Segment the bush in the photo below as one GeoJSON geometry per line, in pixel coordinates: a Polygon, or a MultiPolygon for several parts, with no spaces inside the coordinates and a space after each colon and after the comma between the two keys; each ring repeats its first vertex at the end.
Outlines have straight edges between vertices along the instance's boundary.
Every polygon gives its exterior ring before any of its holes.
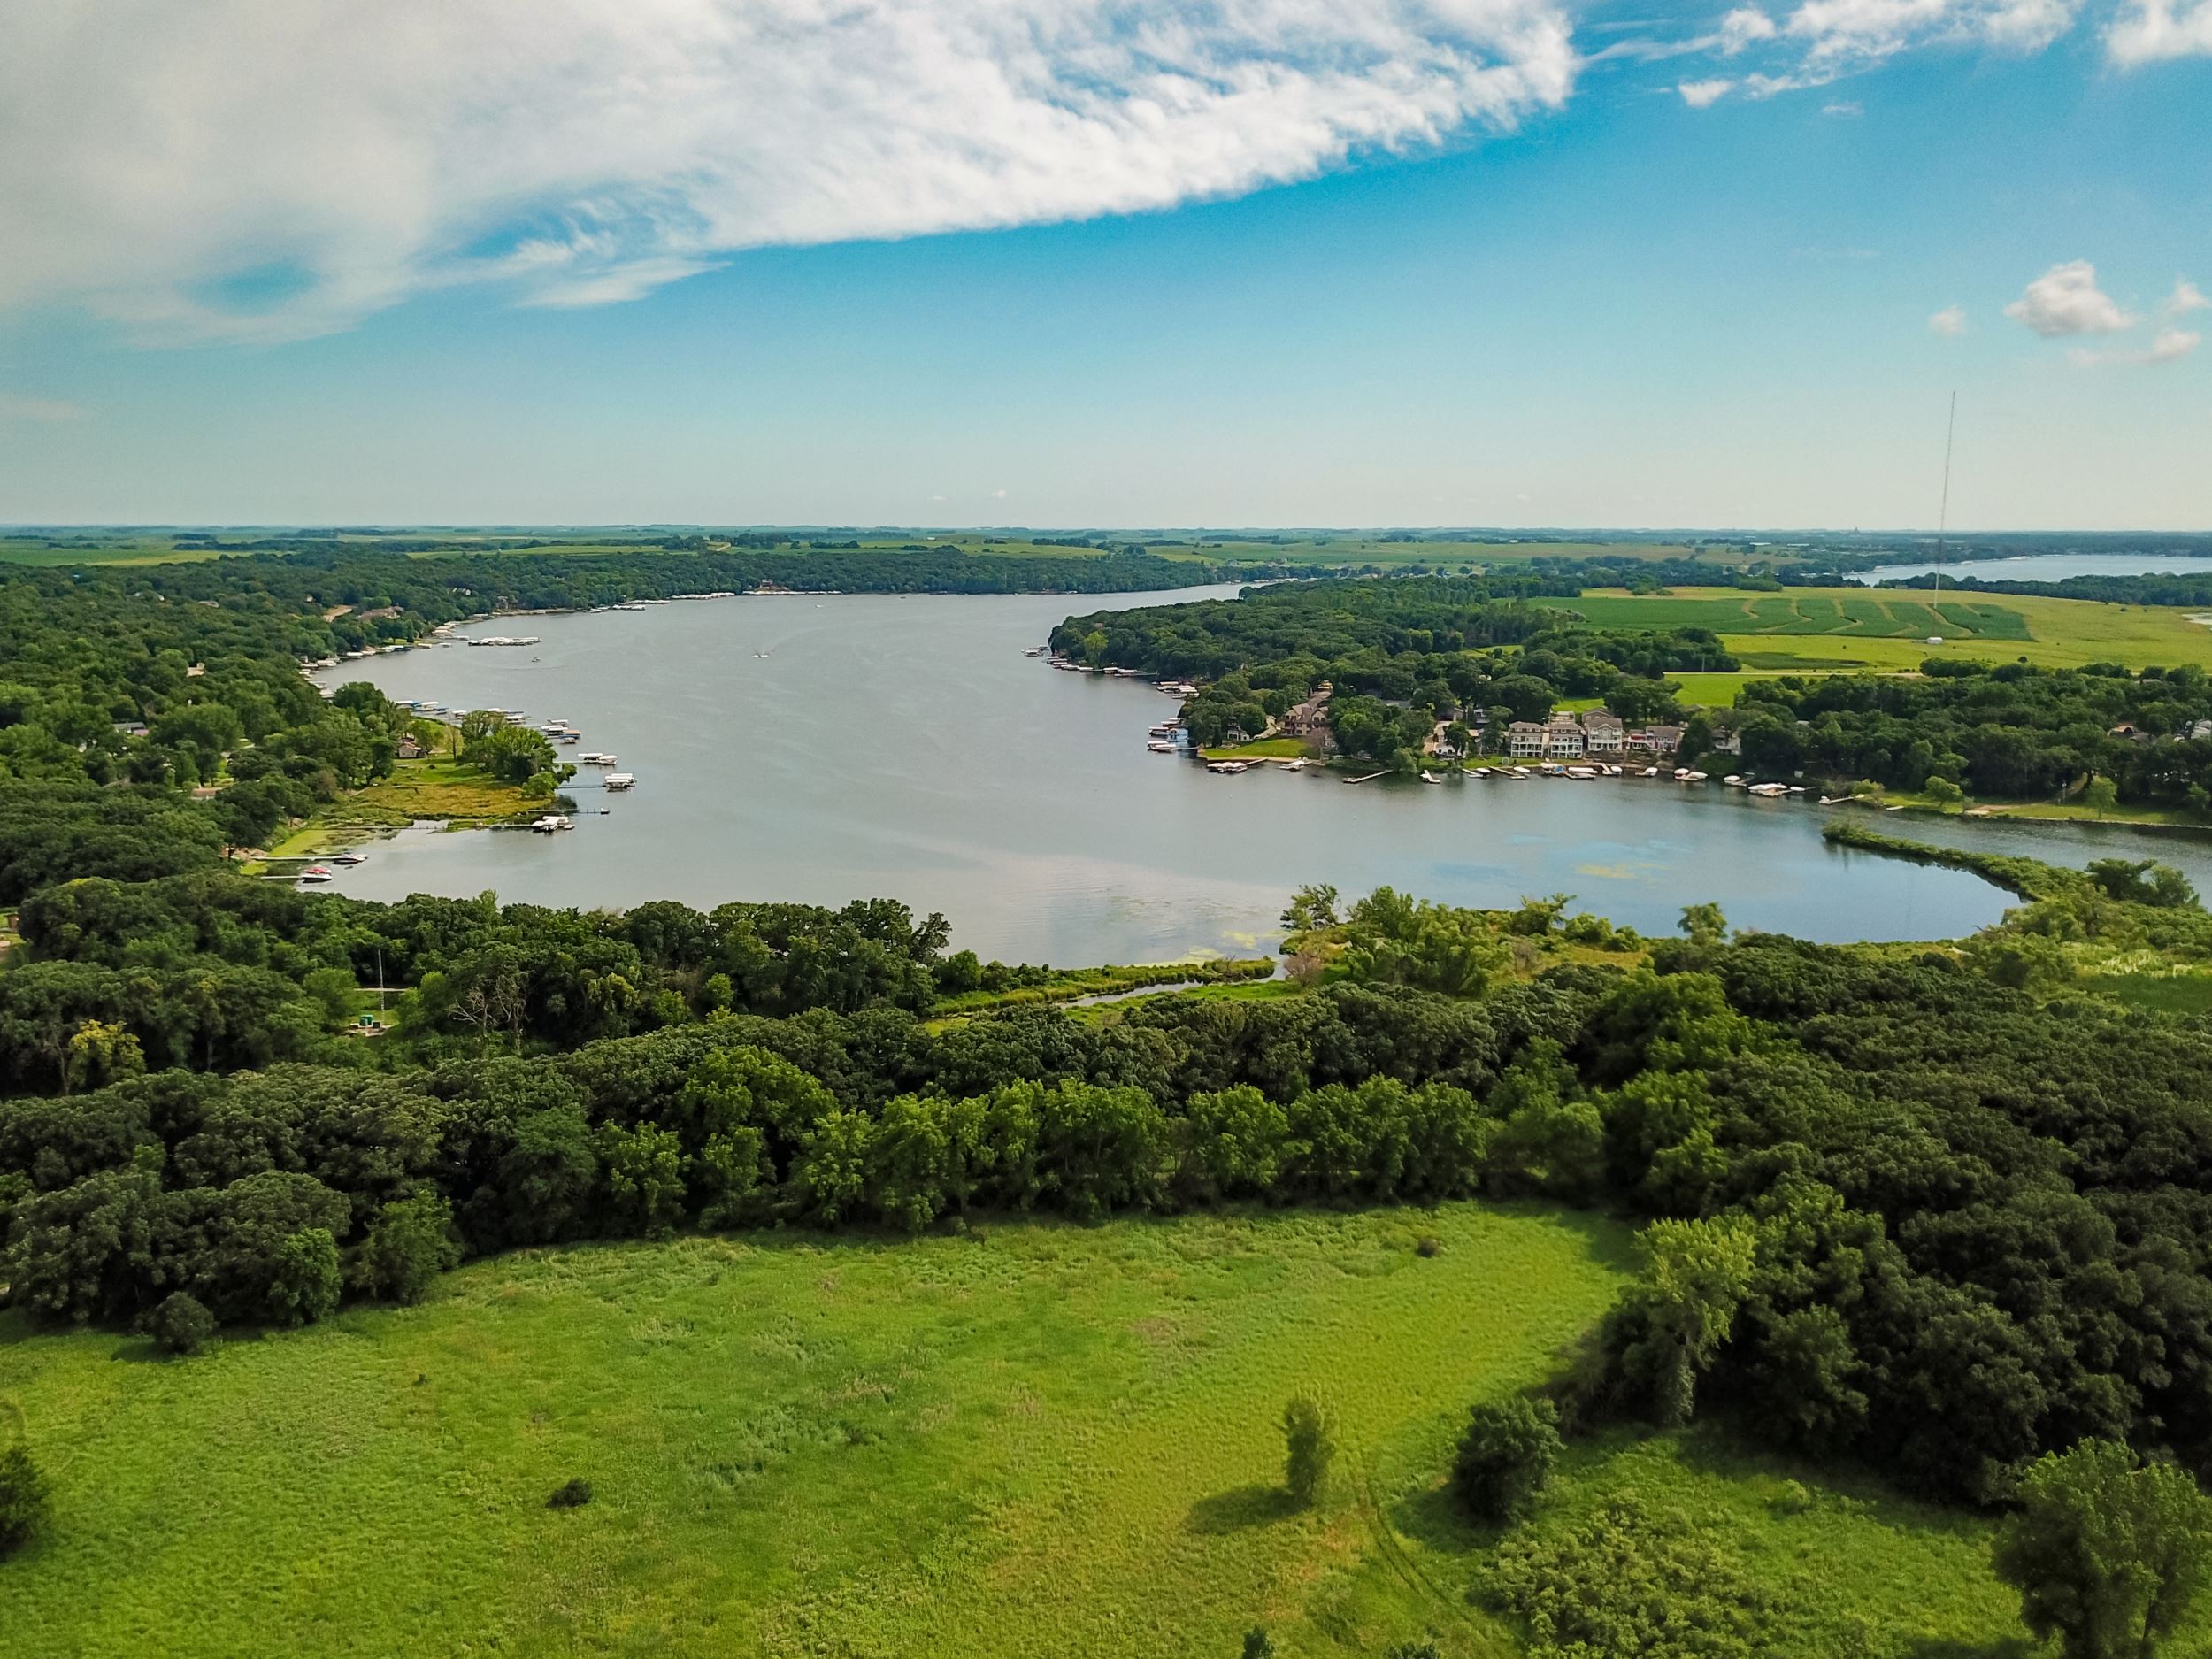
{"type": "Polygon", "coordinates": [[[1425,1259],[1436,1257],[1441,1251],[1441,1240],[1433,1235],[1422,1235],[1417,1240],[1415,1248],[1417,1256],[1425,1259]]]}
{"type": "Polygon", "coordinates": [[[1277,1650],[1274,1644],[1263,1627],[1255,1626],[1246,1633],[1243,1642],[1242,1659],[1275,1659],[1277,1650]]]}
{"type": "Polygon", "coordinates": [[[19,1442],[0,1452],[0,1558],[20,1548],[42,1525],[48,1512],[50,1487],[30,1455],[27,1447],[19,1442]]]}
{"type": "Polygon", "coordinates": [[[148,1328],[157,1347],[173,1355],[196,1354],[214,1334],[218,1325],[211,1312],[200,1301],[185,1292],[173,1293],[154,1310],[148,1328]]]}
{"type": "Polygon", "coordinates": [[[592,1502],[593,1491],[589,1483],[580,1479],[572,1479],[552,1493],[547,1501],[547,1507],[554,1509],[571,1509],[581,1507],[592,1502]]]}
{"type": "Polygon", "coordinates": [[[1328,1469],[1336,1451],[1333,1424],[1325,1406],[1315,1396],[1302,1394],[1292,1399],[1286,1407],[1283,1424],[1286,1444],[1286,1487],[1295,1506],[1308,1508],[1317,1506],[1325,1495],[1328,1469]]]}
{"type": "Polygon", "coordinates": [[[1472,1516],[1487,1522],[1505,1524],[1523,1516],[1548,1481],[1553,1466],[1563,1448],[1557,1409],[1550,1400],[1517,1397],[1475,1405],[1454,1467],[1454,1487],[1461,1502],[1472,1516]]]}

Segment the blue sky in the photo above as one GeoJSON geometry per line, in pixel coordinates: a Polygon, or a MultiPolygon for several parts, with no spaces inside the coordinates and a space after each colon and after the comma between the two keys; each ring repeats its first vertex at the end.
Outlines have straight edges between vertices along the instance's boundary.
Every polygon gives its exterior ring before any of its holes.
{"type": "Polygon", "coordinates": [[[1543,0],[1350,0],[1319,27],[1290,0],[1260,0],[1185,36],[1169,27],[1196,9],[1033,0],[1018,38],[970,0],[869,7],[860,33],[816,38],[803,0],[561,0],[573,30],[519,65],[506,0],[383,11],[373,38],[272,25],[265,0],[224,0],[210,40],[184,53],[134,0],[84,0],[71,27],[0,20],[1,166],[0,279],[0,521],[776,522],[1078,525],[1916,526],[1933,520],[1946,398],[1960,396],[1953,522],[1962,526],[2212,528],[2212,366],[2197,289],[2212,288],[2212,0],[2075,12],[2058,0],[1823,0],[1770,12],[1558,12],[1543,0]],[[95,122],[55,91],[94,66],[131,113],[95,122]]]}

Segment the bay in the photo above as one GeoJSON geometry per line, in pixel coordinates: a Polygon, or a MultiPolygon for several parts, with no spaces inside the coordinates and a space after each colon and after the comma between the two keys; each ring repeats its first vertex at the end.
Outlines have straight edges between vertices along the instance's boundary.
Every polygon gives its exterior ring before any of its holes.
{"type": "MultiPolygon", "coordinates": [[[[990,957],[1071,965],[1263,950],[1280,936],[1276,918],[1296,886],[1326,880],[1351,896],[1384,884],[1451,903],[1499,906],[1555,891],[1640,931],[1669,932],[1686,903],[1717,901],[1734,924],[1828,941],[1951,937],[1993,922],[2013,900],[1973,875],[1836,850],[1820,839],[1825,812],[1801,799],[1754,802],[1737,791],[1647,780],[1374,782],[1348,787],[1341,773],[1263,769],[1229,778],[1146,749],[1148,728],[1177,707],[1147,682],[1057,672],[1023,654],[1068,612],[1229,595],[1218,588],[1134,595],[790,595],[680,602],[640,611],[503,618],[462,632],[540,635],[528,648],[472,648],[455,642],[347,664],[317,676],[326,684],[366,678],[396,697],[434,699],[455,709],[496,706],[580,726],[583,749],[616,751],[636,788],[611,795],[588,769],[569,788],[579,808],[572,834],[413,828],[369,847],[369,862],[341,872],[336,889],[371,899],[495,890],[504,901],[620,909],[660,897],[705,907],[734,899],[837,902],[880,895],[949,917],[956,943],[990,957]]],[[[1935,832],[2072,864],[2139,844],[2115,831],[1943,824],[1935,832]]],[[[2212,860],[2162,841],[2154,849],[2212,886],[2212,860]]]]}

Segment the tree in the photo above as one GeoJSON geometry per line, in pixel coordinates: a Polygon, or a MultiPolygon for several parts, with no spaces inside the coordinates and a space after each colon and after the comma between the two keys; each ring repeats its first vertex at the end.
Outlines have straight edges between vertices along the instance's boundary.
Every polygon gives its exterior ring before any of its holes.
{"type": "Polygon", "coordinates": [[[2118,797],[2116,784],[2108,777],[2099,776],[2092,779],[2084,790],[2083,801],[2101,818],[2117,805],[2118,797]]]}
{"type": "Polygon", "coordinates": [[[1680,931],[1694,943],[1700,945],[1715,945],[1724,940],[1726,933],[1725,918],[1719,904],[1709,902],[1686,906],[1681,912],[1679,921],[1680,931]]]}
{"type": "Polygon", "coordinates": [[[187,1293],[177,1292],[165,1298],[155,1310],[148,1326],[156,1345],[169,1354],[187,1356],[199,1352],[218,1328],[213,1315],[198,1300],[187,1293]]]}
{"type": "Polygon", "coordinates": [[[19,1440],[0,1451],[0,1558],[4,1558],[25,1544],[42,1523],[49,1510],[50,1486],[32,1457],[27,1445],[19,1440]]]}
{"type": "Polygon", "coordinates": [[[1280,925],[1293,933],[1302,933],[1338,926],[1339,891],[1333,885],[1316,884],[1299,887],[1280,918],[1280,925]]]}
{"type": "Polygon", "coordinates": [[[436,1276],[458,1265],[460,1252],[449,1202],[432,1190],[383,1204],[355,1259],[351,1277],[362,1293],[410,1305],[419,1302],[436,1276]]]}
{"type": "Polygon", "coordinates": [[[1293,1398],[1286,1407],[1283,1422],[1286,1447],[1285,1483],[1290,1499],[1299,1508],[1315,1508],[1325,1496],[1329,1467],[1337,1451],[1333,1422],[1325,1405],[1315,1395],[1302,1394],[1293,1398]]]}
{"type": "Polygon", "coordinates": [[[1563,1445],[1558,1428],[1558,1411],[1549,1400],[1517,1396],[1475,1405],[1455,1463],[1453,1486],[1461,1502],[1477,1518],[1492,1523],[1509,1523],[1521,1517],[1547,1483],[1563,1445]]]}
{"type": "Polygon", "coordinates": [[[1255,1626],[1245,1634],[1242,1647],[1242,1659],[1275,1659],[1277,1650],[1274,1644],[1263,1627],[1255,1626]]]}
{"type": "Polygon", "coordinates": [[[267,1288],[268,1307],[281,1322],[296,1324],[315,1322],[335,1309],[342,1294],[340,1260],[335,1240],[328,1229],[318,1227],[302,1230],[285,1238],[276,1251],[275,1270],[267,1288]]]}
{"type": "Polygon", "coordinates": [[[2212,1507],[2190,1475],[2172,1464],[2139,1465],[2124,1444],[2092,1439],[2061,1455],[2045,1455],[2020,1483],[2018,1511],[2006,1520],[1994,1546],[1993,1563],[1998,1575],[2021,1591],[2023,1619],[2039,1640],[2057,1636],[2063,1659],[2149,1659],[2198,1600],[2212,1565],[2212,1507]]]}
{"type": "Polygon", "coordinates": [[[1963,789],[1955,782],[1939,774],[1932,774],[1924,781],[1924,793],[1939,807],[1947,810],[1955,808],[1962,804],[1965,797],[1963,789]]]}
{"type": "Polygon", "coordinates": [[[110,1023],[93,1018],[85,1020],[70,1039],[63,1069],[64,1094],[144,1074],[146,1067],[140,1041],[119,1022],[110,1023]]]}
{"type": "Polygon", "coordinates": [[[1646,1263],[1648,1303],[1666,1362],[1655,1405],[1663,1425],[1679,1425],[1691,1420],[1697,1374],[1708,1367],[1731,1333],[1736,1311],[1751,1286],[1757,1235],[1753,1225],[1740,1215],[1706,1220],[1660,1220],[1645,1228],[1636,1240],[1646,1263]]]}

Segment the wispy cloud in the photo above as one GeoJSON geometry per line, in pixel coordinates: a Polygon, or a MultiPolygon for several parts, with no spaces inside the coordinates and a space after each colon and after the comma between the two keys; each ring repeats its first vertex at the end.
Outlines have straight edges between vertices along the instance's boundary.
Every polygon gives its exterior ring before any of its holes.
{"type": "Polygon", "coordinates": [[[1735,84],[1732,80],[1724,77],[1681,82],[1676,89],[1684,101],[1693,109],[1703,109],[1709,107],[1727,95],[1735,84]]]}
{"type": "Polygon", "coordinates": [[[81,407],[70,402],[19,395],[0,390],[0,419],[48,423],[72,421],[83,419],[88,412],[81,407]]]}
{"type": "Polygon", "coordinates": [[[1837,119],[1855,119],[1863,115],[1863,106],[1859,102],[1851,100],[1836,100],[1824,105],[1822,112],[1825,116],[1837,119]]]}
{"type": "Polygon", "coordinates": [[[1569,98],[1579,65],[1563,0],[1259,0],[1195,7],[1170,0],[201,0],[0,7],[0,305],[81,303],[150,338],[286,338],[340,326],[428,288],[501,282],[528,303],[586,306],[630,299],[744,248],[923,234],[1148,211],[1313,176],[1364,153],[1415,151],[1473,132],[1507,130],[1569,98]],[[256,270],[284,273],[282,297],[252,307],[222,298],[227,281],[256,270]]]}
{"type": "Polygon", "coordinates": [[[2200,334],[2171,327],[2161,331],[2145,349],[2114,349],[2098,351],[2077,347],[2069,352],[2070,360],[2078,367],[2090,368],[2110,365],[2150,365],[2176,362],[2193,353],[2201,342],[2200,334]]]}
{"type": "Polygon", "coordinates": [[[2124,331],[2139,321],[2098,288],[2094,266],[2089,260],[2077,260],[2055,265],[2028,284],[2021,297],[2004,307],[2004,313],[2045,338],[2124,331]]]}
{"type": "Polygon", "coordinates": [[[2212,307],[2212,302],[2191,280],[2177,277],[2171,295],[2159,307],[2159,316],[2169,319],[2177,318],[2198,310],[2212,307]]]}
{"type": "Polygon", "coordinates": [[[1954,338],[1965,334],[1969,329],[1968,316],[1962,306],[1953,304],[1937,311],[1929,317],[1927,326],[1931,332],[1940,337],[1954,338]]]}

